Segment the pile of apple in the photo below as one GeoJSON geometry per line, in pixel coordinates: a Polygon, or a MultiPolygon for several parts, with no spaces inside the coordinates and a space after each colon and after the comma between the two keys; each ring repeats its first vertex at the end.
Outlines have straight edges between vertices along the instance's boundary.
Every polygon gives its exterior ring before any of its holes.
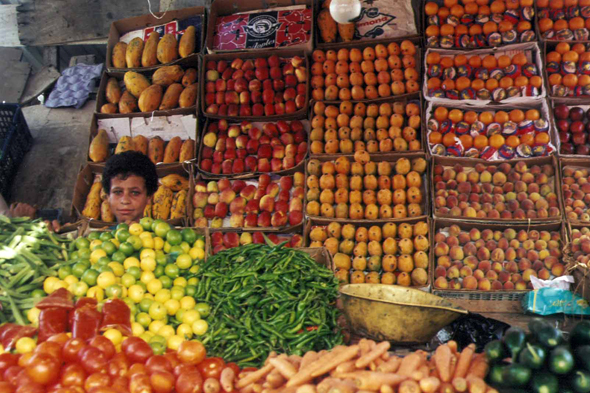
{"type": "Polygon", "coordinates": [[[568,220],[590,221],[590,213],[588,209],[590,205],[590,177],[589,168],[584,168],[567,166],[563,168],[562,177],[562,192],[565,209],[565,215],[568,220]]]}
{"type": "Polygon", "coordinates": [[[194,208],[193,218],[196,227],[206,227],[219,228],[228,226],[224,219],[229,216],[229,227],[238,228],[272,227],[277,228],[298,225],[303,221],[304,177],[303,172],[297,172],[292,176],[283,176],[274,180],[267,174],[261,174],[257,180],[233,180],[223,179],[207,182],[200,180],[196,182],[192,203],[194,208]]]}
{"type": "Polygon", "coordinates": [[[560,153],[567,154],[590,155],[590,140],[587,135],[590,133],[590,111],[584,109],[578,106],[572,107],[562,104],[557,104],[554,109],[555,118],[561,144],[560,153]]]}
{"type": "Polygon", "coordinates": [[[246,59],[236,58],[230,63],[225,60],[212,61],[206,58],[205,91],[204,101],[206,114],[235,117],[255,117],[290,114],[306,107],[307,73],[305,59],[297,56],[290,59],[279,58],[276,54],[266,58],[246,59]]]}
{"type": "Polygon", "coordinates": [[[420,132],[421,124],[420,107],[418,102],[397,101],[392,103],[373,104],[358,103],[353,105],[350,101],[344,101],[339,106],[331,105],[326,106],[323,102],[316,102],[313,109],[312,128],[310,136],[310,148],[311,154],[351,154],[357,151],[365,150],[370,153],[378,153],[414,151],[421,151],[420,132]]]}
{"type": "Polygon", "coordinates": [[[429,229],[427,221],[421,221],[414,224],[410,223],[404,223],[398,224],[390,222],[382,225],[364,226],[358,226],[333,222],[326,226],[313,226],[309,234],[310,247],[325,247],[333,257],[335,268],[335,275],[341,283],[371,283],[394,284],[405,286],[425,286],[428,282],[429,242],[429,229]]]}
{"type": "Polygon", "coordinates": [[[561,213],[555,187],[555,171],[552,165],[534,165],[529,168],[526,162],[519,161],[513,164],[503,163],[496,165],[486,165],[479,163],[473,168],[467,167],[457,164],[452,167],[438,164],[434,165],[434,211],[434,215],[470,218],[513,219],[521,220],[554,217],[560,217],[561,213]]]}
{"type": "Polygon", "coordinates": [[[221,251],[249,244],[266,244],[265,236],[276,245],[286,241],[286,247],[302,247],[303,243],[302,235],[296,234],[278,234],[258,232],[213,232],[211,235],[212,256],[221,251]]]}
{"type": "Polygon", "coordinates": [[[411,161],[406,158],[401,158],[394,162],[384,161],[378,163],[371,161],[370,156],[366,151],[357,151],[354,156],[354,161],[350,158],[342,156],[333,161],[320,162],[317,158],[309,160],[307,166],[307,200],[306,211],[308,216],[358,220],[363,219],[367,220],[416,217],[425,215],[422,177],[428,168],[425,158],[416,158],[411,161]]]}
{"type": "Polygon", "coordinates": [[[228,175],[249,172],[275,172],[292,168],[303,161],[307,153],[307,133],[303,123],[297,120],[289,122],[282,120],[275,123],[261,123],[262,130],[249,121],[244,121],[239,124],[230,124],[225,118],[218,121],[211,121],[203,138],[203,145],[200,158],[200,169],[208,173],[228,175]]]}
{"type": "Polygon", "coordinates": [[[432,251],[437,259],[434,274],[435,280],[434,285],[435,289],[478,290],[486,291],[493,290],[521,290],[532,289],[531,276],[546,280],[563,275],[566,267],[560,262],[562,256],[561,233],[555,232],[507,228],[502,231],[498,230],[473,228],[465,231],[457,225],[440,229],[435,235],[435,245],[432,251]]]}

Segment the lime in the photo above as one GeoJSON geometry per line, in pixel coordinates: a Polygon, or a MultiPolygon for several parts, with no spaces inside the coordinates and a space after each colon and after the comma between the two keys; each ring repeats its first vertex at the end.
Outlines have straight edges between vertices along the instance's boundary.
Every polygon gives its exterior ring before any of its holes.
{"type": "Polygon", "coordinates": [[[106,257],[103,257],[99,258],[96,264],[99,268],[101,266],[105,266],[107,265],[111,262],[110,258],[105,256],[106,257]]]}
{"type": "Polygon", "coordinates": [[[102,243],[101,247],[107,254],[108,255],[112,255],[117,249],[114,244],[110,241],[107,240],[102,243]]]}
{"type": "Polygon", "coordinates": [[[70,259],[79,259],[79,252],[77,251],[73,251],[75,252],[70,253],[70,259]]]}
{"type": "Polygon", "coordinates": [[[143,243],[141,239],[139,236],[131,235],[125,242],[131,244],[134,250],[139,250],[143,247],[143,243]]]}
{"type": "MultiPolygon", "coordinates": [[[[123,299],[122,299],[127,305],[130,309],[133,307],[135,307],[135,304],[131,298],[127,297],[123,299]]],[[[131,315],[135,315],[136,314],[132,311],[131,315]]]]}
{"type": "Polygon", "coordinates": [[[104,242],[109,240],[113,238],[111,232],[102,232],[98,238],[104,242]]]}
{"type": "Polygon", "coordinates": [[[42,298],[46,296],[46,293],[41,289],[36,289],[31,292],[31,297],[34,299],[42,298]]]}
{"type": "Polygon", "coordinates": [[[131,244],[126,242],[122,242],[119,247],[119,251],[120,251],[125,255],[128,257],[132,256],[135,250],[131,244]]]}
{"type": "Polygon", "coordinates": [[[195,310],[197,310],[202,318],[206,318],[210,313],[210,307],[208,304],[204,303],[197,303],[195,307],[195,310]]]}
{"type": "Polygon", "coordinates": [[[148,312],[150,308],[150,307],[154,301],[153,300],[148,298],[143,298],[139,303],[139,309],[144,312],[148,312]]]}
{"type": "Polygon", "coordinates": [[[161,303],[165,303],[166,301],[170,299],[170,291],[167,289],[161,289],[155,294],[154,299],[154,300],[161,303]]]}
{"type": "Polygon", "coordinates": [[[185,288],[185,292],[186,296],[194,297],[196,293],[196,286],[191,285],[187,285],[185,288]]]}
{"type": "Polygon", "coordinates": [[[179,267],[173,264],[168,264],[170,265],[166,265],[165,270],[164,268],[165,272],[166,276],[167,276],[173,279],[177,278],[179,275],[179,267]]]}
{"type": "Polygon", "coordinates": [[[151,231],[152,229],[152,225],[154,221],[152,218],[148,217],[144,217],[140,219],[139,223],[143,228],[146,231],[151,231]]]}
{"type": "Polygon", "coordinates": [[[122,243],[126,241],[130,236],[130,231],[129,233],[128,229],[120,229],[116,231],[116,238],[122,243]]]}
{"type": "Polygon", "coordinates": [[[113,273],[113,269],[109,266],[107,265],[103,265],[98,268],[99,273],[101,273],[108,272],[113,273]]]}
{"type": "Polygon", "coordinates": [[[172,229],[167,232],[166,237],[166,241],[172,246],[181,244],[183,240],[182,234],[177,230],[173,229],[172,229]]]}
{"type": "Polygon", "coordinates": [[[154,232],[158,238],[159,237],[163,239],[167,238],[167,234],[171,229],[170,225],[167,223],[162,221],[158,222],[157,223],[157,219],[153,224],[153,228],[155,225],[154,232]]]}
{"type": "Polygon", "coordinates": [[[193,229],[189,228],[184,228],[181,232],[181,233],[183,240],[191,245],[197,240],[197,235],[193,229]]]}
{"type": "Polygon", "coordinates": [[[123,263],[127,257],[122,251],[116,251],[111,255],[111,259],[114,261],[118,262],[123,263]]]}
{"type": "Polygon", "coordinates": [[[160,277],[164,275],[165,271],[165,269],[163,265],[157,265],[153,272],[154,272],[154,275],[159,278],[160,277]]]}
{"type": "Polygon", "coordinates": [[[191,247],[188,243],[183,241],[179,246],[183,251],[183,252],[188,254],[190,250],[191,247]]]}
{"type": "Polygon", "coordinates": [[[99,239],[100,233],[98,232],[92,232],[88,234],[87,239],[90,240],[90,241],[99,239]]]}
{"type": "Polygon", "coordinates": [[[72,292],[75,297],[84,297],[86,294],[89,288],[87,284],[85,282],[81,281],[76,283],[72,285],[72,292]]]}
{"type": "Polygon", "coordinates": [[[156,254],[156,262],[160,265],[164,265],[168,264],[168,262],[167,257],[165,253],[159,250],[158,251],[156,254]]]}
{"type": "Polygon", "coordinates": [[[83,249],[89,249],[90,245],[90,241],[86,238],[82,237],[76,238],[75,245],[78,250],[83,249]]]}
{"type": "Polygon", "coordinates": [[[150,342],[149,344],[153,351],[154,355],[162,355],[166,352],[167,346],[167,344],[166,343],[156,342],[150,342]]]}
{"type": "Polygon", "coordinates": [[[147,328],[152,321],[149,315],[145,312],[141,312],[136,315],[136,322],[140,324],[142,327],[147,328]]]}
{"type": "Polygon", "coordinates": [[[167,314],[167,310],[165,306],[161,303],[155,301],[150,305],[149,310],[149,314],[151,318],[155,320],[159,319],[163,319],[167,314]]]}
{"type": "Polygon", "coordinates": [[[105,295],[109,298],[120,298],[122,297],[122,293],[123,291],[121,286],[116,284],[115,285],[111,285],[106,288],[105,291],[105,295]]]}
{"type": "Polygon", "coordinates": [[[154,222],[153,220],[151,231],[155,233],[155,229],[158,224],[165,222],[164,220],[160,219],[154,219],[154,222]]]}
{"type": "Polygon", "coordinates": [[[120,223],[116,226],[116,230],[123,229],[127,229],[127,230],[129,229],[129,225],[126,223],[120,223]]]}
{"type": "Polygon", "coordinates": [[[162,287],[168,289],[170,289],[172,286],[172,279],[169,277],[165,275],[163,275],[159,277],[159,278],[162,284],[162,287]]]}
{"type": "Polygon", "coordinates": [[[85,248],[78,251],[77,251],[79,260],[80,259],[90,259],[91,252],[89,248],[85,248]]]}
{"type": "Polygon", "coordinates": [[[183,298],[185,295],[185,293],[184,288],[177,286],[173,286],[170,291],[171,295],[171,298],[175,300],[179,300],[183,298]]]}
{"type": "Polygon", "coordinates": [[[192,260],[189,254],[181,254],[177,257],[176,261],[176,265],[181,269],[189,269],[192,265],[192,260]]]}
{"type": "Polygon", "coordinates": [[[121,276],[121,284],[126,287],[128,288],[135,284],[136,280],[137,280],[134,276],[129,273],[126,273],[121,276]]]}
{"type": "Polygon", "coordinates": [[[142,272],[140,268],[136,266],[132,266],[126,270],[126,273],[130,275],[136,279],[137,280],[139,280],[141,278],[141,274],[142,272]]]}
{"type": "Polygon", "coordinates": [[[82,281],[83,281],[90,286],[95,286],[97,283],[97,279],[99,275],[99,272],[93,269],[87,269],[81,277],[82,281]]]}
{"type": "Polygon", "coordinates": [[[78,262],[72,266],[71,272],[75,277],[80,278],[81,278],[85,271],[89,269],[91,264],[83,262],[78,262]]]}
{"type": "Polygon", "coordinates": [[[171,246],[170,253],[174,253],[181,254],[185,253],[185,250],[179,245],[174,245],[176,246],[171,246]]]}
{"type": "Polygon", "coordinates": [[[58,275],[59,279],[64,280],[67,276],[72,275],[72,270],[71,266],[67,265],[68,266],[63,266],[59,268],[58,273],[58,275]]]}

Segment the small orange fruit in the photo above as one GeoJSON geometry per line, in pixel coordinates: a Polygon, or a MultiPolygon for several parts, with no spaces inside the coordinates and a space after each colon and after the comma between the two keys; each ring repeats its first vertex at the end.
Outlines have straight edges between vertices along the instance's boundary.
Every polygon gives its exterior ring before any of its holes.
{"type": "Polygon", "coordinates": [[[477,68],[481,67],[482,63],[482,61],[480,57],[476,55],[475,56],[471,56],[468,61],[470,66],[473,68],[477,68]]]}
{"type": "Polygon", "coordinates": [[[543,18],[538,21],[539,29],[542,33],[543,33],[552,29],[553,27],[553,21],[549,18],[543,18]]]}
{"type": "Polygon", "coordinates": [[[537,7],[542,8],[547,8],[549,4],[549,0],[537,0],[537,7]]]}
{"type": "Polygon", "coordinates": [[[521,136],[520,139],[521,144],[525,144],[529,146],[532,146],[534,143],[534,138],[535,140],[534,133],[528,133],[521,136]]]}
{"type": "Polygon", "coordinates": [[[590,76],[588,75],[580,75],[578,78],[578,85],[584,87],[590,85],[590,76]]]}
{"type": "Polygon", "coordinates": [[[431,25],[426,28],[426,36],[429,37],[436,37],[440,35],[440,31],[439,26],[435,25],[431,25]]]}
{"type": "Polygon", "coordinates": [[[500,134],[495,134],[489,137],[489,144],[490,146],[495,148],[498,149],[503,146],[505,142],[505,138],[500,134]]]}
{"type": "Polygon", "coordinates": [[[500,87],[506,89],[514,85],[514,81],[512,78],[508,77],[503,77],[500,81],[500,87]]]}
{"type": "Polygon", "coordinates": [[[440,35],[445,36],[454,35],[454,31],[455,29],[453,25],[447,24],[445,24],[441,26],[440,31],[440,35]]]}
{"type": "Polygon", "coordinates": [[[449,112],[447,108],[442,106],[435,109],[434,115],[435,119],[440,122],[446,120],[448,117],[448,112],[449,112]]]}
{"type": "Polygon", "coordinates": [[[457,25],[455,28],[455,35],[458,36],[463,35],[467,35],[468,33],[468,27],[465,25],[457,25]]]}
{"type": "Polygon", "coordinates": [[[454,90],[456,85],[454,81],[450,79],[447,79],[443,81],[441,86],[443,90],[454,90]]]}
{"type": "Polygon", "coordinates": [[[435,77],[433,77],[428,79],[427,84],[428,89],[437,89],[441,87],[442,82],[439,78],[435,77]]]}
{"type": "Polygon", "coordinates": [[[459,109],[453,109],[449,112],[448,117],[453,123],[457,123],[463,120],[463,111],[459,109]]]}
{"type": "Polygon", "coordinates": [[[435,15],[436,15],[439,9],[439,7],[437,3],[433,2],[427,2],[425,6],[425,13],[430,16],[435,15]]]}
{"type": "Polygon", "coordinates": [[[512,64],[517,65],[523,66],[527,63],[527,59],[525,54],[523,53],[519,53],[512,57],[512,64]]]}
{"type": "Polygon", "coordinates": [[[487,111],[483,112],[482,112],[479,117],[479,120],[486,125],[487,125],[493,122],[494,116],[495,115],[491,112],[487,111]]]}
{"type": "Polygon", "coordinates": [[[520,4],[519,0],[506,0],[506,8],[509,9],[518,9],[520,5],[520,4]]]}
{"type": "Polygon", "coordinates": [[[522,76],[522,75],[515,78],[514,85],[514,86],[519,87],[523,87],[528,86],[529,82],[528,78],[526,76],[522,76]]]}
{"type": "Polygon", "coordinates": [[[560,20],[555,21],[553,25],[553,30],[558,31],[564,30],[569,28],[569,24],[568,24],[567,20],[563,19],[558,19],[560,20]]]}
{"type": "Polygon", "coordinates": [[[485,86],[485,82],[481,79],[476,79],[472,81],[471,86],[473,89],[477,91],[484,88],[485,86]]]}
{"type": "Polygon", "coordinates": [[[585,25],[585,22],[583,18],[578,16],[579,17],[575,17],[569,20],[569,26],[570,30],[582,29],[585,25]]]}
{"type": "Polygon", "coordinates": [[[437,131],[434,131],[429,134],[429,143],[434,144],[438,144],[442,142],[442,137],[443,137],[441,133],[437,131]]]}
{"type": "Polygon", "coordinates": [[[580,43],[577,43],[570,49],[576,52],[580,55],[583,53],[587,52],[586,51],[584,44],[580,43]]]}
{"type": "Polygon", "coordinates": [[[577,6],[578,4],[578,0],[565,0],[564,2],[564,6],[566,7],[570,7],[577,6]]]}
{"type": "Polygon", "coordinates": [[[549,52],[546,57],[547,58],[547,62],[555,62],[560,63],[561,61],[562,56],[559,52],[553,51],[551,52],[549,52]]]}
{"type": "Polygon", "coordinates": [[[555,50],[556,51],[562,55],[567,52],[570,51],[570,46],[568,43],[564,42],[561,42],[557,44],[555,50]]]}
{"type": "Polygon", "coordinates": [[[454,63],[453,58],[446,56],[448,57],[442,57],[440,61],[441,66],[444,68],[448,68],[453,67],[453,66],[454,63]]]}
{"type": "Polygon", "coordinates": [[[498,28],[500,32],[504,32],[509,31],[514,29],[514,25],[509,21],[504,20],[500,22],[498,28]]]}
{"type": "Polygon", "coordinates": [[[481,26],[476,24],[473,25],[469,27],[469,34],[472,36],[480,34],[482,34],[483,31],[481,26]]]}
{"type": "Polygon", "coordinates": [[[497,59],[492,55],[488,55],[483,58],[482,63],[483,67],[490,69],[496,68],[497,66],[497,59]]]}
{"type": "Polygon", "coordinates": [[[430,52],[427,56],[426,60],[427,64],[439,64],[441,59],[441,57],[439,53],[437,52],[430,52]]]}
{"type": "Polygon", "coordinates": [[[440,20],[446,20],[446,18],[450,15],[450,11],[449,8],[445,7],[440,7],[438,13],[440,20]]]}
{"type": "Polygon", "coordinates": [[[522,21],[517,24],[517,31],[521,33],[527,30],[531,30],[532,28],[532,26],[530,22],[528,21],[522,21]]]}
{"type": "Polygon", "coordinates": [[[453,15],[457,17],[457,18],[461,18],[465,13],[463,6],[462,6],[458,4],[452,6],[450,10],[452,16],[453,15]]]}
{"type": "Polygon", "coordinates": [[[456,81],[456,86],[457,90],[461,91],[471,86],[471,81],[468,77],[462,76],[463,77],[459,77],[456,81]]]}
{"type": "Polygon", "coordinates": [[[519,146],[520,145],[520,141],[519,137],[515,135],[512,135],[508,137],[505,142],[506,144],[507,145],[513,148],[515,148],[519,146]]]}
{"type": "Polygon", "coordinates": [[[562,55],[562,61],[571,61],[577,63],[579,59],[579,55],[578,52],[571,50],[562,55]]]}
{"type": "Polygon", "coordinates": [[[443,145],[448,146],[446,147],[454,145],[457,140],[457,138],[455,134],[451,132],[444,135],[442,141],[443,145]]]}
{"type": "Polygon", "coordinates": [[[503,1],[497,0],[493,2],[492,2],[490,6],[491,12],[500,14],[504,13],[505,9],[506,9],[505,4],[503,1]]]}
{"type": "Polygon", "coordinates": [[[563,75],[562,83],[567,87],[572,88],[576,86],[578,82],[578,77],[574,74],[568,74],[564,76],[563,75]]]}
{"type": "Polygon", "coordinates": [[[487,90],[492,91],[498,87],[499,86],[499,82],[495,79],[491,78],[487,80],[486,81],[485,85],[487,90]]]}
{"type": "Polygon", "coordinates": [[[465,13],[472,15],[477,15],[478,13],[478,5],[474,2],[470,2],[472,3],[466,3],[464,7],[465,13]]]}
{"type": "Polygon", "coordinates": [[[563,9],[564,7],[564,1],[562,0],[551,0],[549,4],[549,7],[553,9],[563,9]]]}
{"type": "Polygon", "coordinates": [[[445,7],[449,8],[449,9],[453,7],[454,5],[458,4],[458,0],[444,0],[444,3],[445,7]]]}
{"type": "Polygon", "coordinates": [[[481,5],[480,3],[479,11],[478,9],[479,14],[484,15],[489,15],[491,14],[491,10],[489,6],[487,5],[481,5]]]}
{"type": "Polygon", "coordinates": [[[585,52],[580,54],[580,59],[578,59],[582,62],[586,61],[590,61],[590,52],[585,52]]]}
{"type": "Polygon", "coordinates": [[[494,22],[492,21],[488,21],[490,22],[486,22],[483,26],[483,33],[486,35],[497,32],[498,29],[498,25],[494,22]]]}
{"type": "Polygon", "coordinates": [[[558,85],[562,84],[562,78],[561,74],[555,73],[557,74],[551,74],[548,79],[551,86],[558,85]]]}
{"type": "Polygon", "coordinates": [[[470,149],[473,145],[473,138],[472,136],[468,134],[464,134],[459,137],[459,139],[462,145],[465,150],[470,149]]]}
{"type": "Polygon", "coordinates": [[[535,144],[544,145],[548,144],[550,142],[550,138],[548,133],[544,132],[540,132],[534,137],[535,144]]]}
{"type": "Polygon", "coordinates": [[[543,82],[543,81],[542,77],[535,75],[536,76],[532,76],[529,80],[529,84],[535,87],[539,88],[542,86],[543,82]]]}
{"type": "Polygon", "coordinates": [[[527,120],[531,120],[534,121],[539,119],[540,118],[540,114],[538,110],[536,109],[530,109],[529,111],[528,109],[525,115],[527,120]]]}
{"type": "Polygon", "coordinates": [[[524,120],[525,119],[525,115],[523,111],[519,109],[515,109],[511,111],[509,115],[511,121],[518,123],[524,120]]]}
{"type": "Polygon", "coordinates": [[[520,6],[523,7],[532,7],[533,5],[533,0],[521,0],[520,2],[520,6]]]}
{"type": "Polygon", "coordinates": [[[511,65],[511,59],[509,56],[505,55],[502,55],[498,57],[497,61],[498,63],[498,67],[503,68],[505,68],[511,65]]]}
{"type": "Polygon", "coordinates": [[[483,135],[477,135],[473,140],[473,146],[479,150],[481,150],[486,147],[488,146],[488,140],[487,136],[483,135]]]}
{"type": "Polygon", "coordinates": [[[467,57],[464,55],[460,54],[460,55],[455,56],[454,61],[454,65],[457,67],[467,64],[467,57]]]}
{"type": "Polygon", "coordinates": [[[503,111],[499,111],[495,113],[494,117],[494,121],[498,123],[502,124],[508,121],[509,120],[509,116],[507,112],[503,111]]]}
{"type": "Polygon", "coordinates": [[[464,121],[465,121],[470,124],[472,124],[476,121],[478,120],[478,114],[474,111],[469,111],[464,114],[464,121]]]}

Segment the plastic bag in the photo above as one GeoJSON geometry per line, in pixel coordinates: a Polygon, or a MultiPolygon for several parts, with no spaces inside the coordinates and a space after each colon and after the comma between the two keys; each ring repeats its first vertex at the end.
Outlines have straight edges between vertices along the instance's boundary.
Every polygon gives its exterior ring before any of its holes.
{"type": "Polygon", "coordinates": [[[451,340],[456,341],[460,349],[472,343],[476,344],[477,351],[481,351],[488,342],[501,338],[504,331],[511,326],[500,321],[484,317],[478,314],[468,314],[441,329],[431,341],[431,346],[434,348],[451,340]]]}

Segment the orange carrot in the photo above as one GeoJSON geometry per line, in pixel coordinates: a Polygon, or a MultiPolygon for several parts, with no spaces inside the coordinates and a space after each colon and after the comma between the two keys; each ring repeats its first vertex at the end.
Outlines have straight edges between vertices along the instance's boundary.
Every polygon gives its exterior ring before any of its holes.
{"type": "Polygon", "coordinates": [[[385,361],[389,360],[390,356],[391,355],[387,352],[386,352],[381,356],[381,360],[382,359],[385,361]]]}
{"type": "Polygon", "coordinates": [[[374,341],[366,339],[361,339],[359,342],[360,353],[361,355],[362,356],[371,351],[372,348],[375,343],[374,342],[374,341]]]}
{"type": "Polygon", "coordinates": [[[440,390],[439,388],[439,393],[456,393],[451,383],[445,382],[446,383],[441,383],[440,390]]]}
{"type": "Polygon", "coordinates": [[[312,371],[310,375],[315,378],[324,374],[335,368],[340,364],[347,361],[352,359],[358,356],[359,348],[356,344],[352,346],[348,347],[335,354],[331,358],[326,360],[325,362],[319,363],[319,360],[313,363],[316,369],[312,371]]]}
{"type": "Polygon", "coordinates": [[[220,377],[220,383],[224,391],[230,392],[233,391],[234,381],[236,377],[235,374],[234,370],[231,368],[227,367],[222,370],[220,377]]]}
{"type": "Polygon", "coordinates": [[[401,376],[406,377],[410,377],[413,372],[423,363],[423,359],[418,353],[414,352],[415,353],[411,353],[404,357],[397,372],[401,376]]]}
{"type": "Polygon", "coordinates": [[[475,352],[476,347],[475,344],[471,344],[464,348],[459,357],[455,371],[453,376],[456,378],[458,377],[463,378],[467,375],[468,370],[471,363],[472,357],[475,352]]]}
{"type": "Polygon", "coordinates": [[[379,392],[382,393],[394,393],[394,389],[391,386],[387,385],[382,385],[379,392]]]}
{"type": "Polygon", "coordinates": [[[398,369],[402,361],[400,357],[396,356],[392,357],[386,362],[377,367],[376,371],[381,372],[395,373],[398,369]]]}
{"type": "Polygon", "coordinates": [[[460,377],[457,377],[453,378],[452,384],[456,392],[462,393],[467,391],[468,386],[467,382],[464,378],[460,377]]]}
{"type": "Polygon", "coordinates": [[[484,379],[488,372],[489,365],[486,357],[484,353],[479,354],[471,361],[471,365],[468,372],[467,371],[467,376],[473,376],[482,379],[484,379]]]}
{"type": "Polygon", "coordinates": [[[467,381],[469,389],[469,393],[486,393],[487,386],[483,379],[476,377],[472,376],[468,376],[470,377],[467,377],[467,381]]]}
{"type": "Polygon", "coordinates": [[[274,366],[277,371],[287,379],[292,378],[297,372],[296,368],[287,360],[283,358],[277,357],[279,358],[274,358],[270,359],[269,363],[274,366]]]}
{"type": "Polygon", "coordinates": [[[275,369],[275,370],[271,371],[266,377],[266,381],[272,389],[277,388],[285,384],[286,380],[283,376],[279,371],[275,369]]]}
{"type": "Polygon", "coordinates": [[[356,369],[354,360],[349,360],[351,361],[344,362],[337,366],[335,370],[336,372],[341,373],[347,373],[355,370],[356,369]]]}
{"type": "Polygon", "coordinates": [[[273,370],[274,367],[269,363],[260,369],[249,374],[245,377],[239,380],[235,385],[236,388],[239,389],[243,388],[261,379],[273,370]]]}
{"type": "Polygon", "coordinates": [[[438,378],[432,377],[427,377],[419,381],[419,385],[422,392],[427,393],[433,393],[437,391],[440,385],[440,381],[438,378]]]}
{"type": "Polygon", "coordinates": [[[454,374],[456,369],[458,360],[456,356],[455,355],[451,355],[450,371],[451,379],[454,374]]]}
{"type": "Polygon", "coordinates": [[[308,351],[303,357],[300,364],[300,368],[304,368],[308,365],[314,361],[318,359],[319,356],[317,352],[313,351],[308,351]]]}
{"type": "Polygon", "coordinates": [[[357,371],[359,372],[349,373],[346,377],[354,378],[356,386],[360,390],[371,390],[376,391],[380,389],[382,385],[396,386],[406,378],[397,374],[365,371],[357,371]]]}
{"type": "Polygon", "coordinates": [[[419,384],[415,381],[411,380],[404,380],[400,385],[398,391],[398,393],[420,393],[421,391],[419,384]]]}
{"type": "Polygon", "coordinates": [[[358,368],[364,368],[370,364],[371,362],[380,357],[383,353],[387,352],[390,347],[390,342],[381,342],[375,346],[372,350],[363,355],[356,361],[355,366],[358,368]]]}
{"type": "Polygon", "coordinates": [[[316,391],[317,389],[317,393],[328,393],[328,392],[335,383],[338,382],[342,381],[342,380],[334,378],[326,378],[320,382],[317,386],[316,391]]]}
{"type": "Polygon", "coordinates": [[[336,382],[330,389],[328,393],[354,393],[356,389],[354,384],[349,381],[344,381],[340,382],[336,382]]]}
{"type": "Polygon", "coordinates": [[[316,393],[316,387],[315,385],[307,384],[308,385],[303,385],[298,388],[297,387],[296,393],[316,393]]]}
{"type": "Polygon", "coordinates": [[[253,384],[252,387],[254,393],[261,393],[263,389],[262,386],[263,385],[257,384],[253,384]]]}
{"type": "Polygon", "coordinates": [[[458,345],[456,341],[452,340],[451,340],[446,343],[449,347],[453,353],[453,354],[457,354],[458,350],[458,345]]]}
{"type": "Polygon", "coordinates": [[[494,389],[495,388],[488,387],[488,390],[487,388],[486,393],[499,393],[498,390],[494,389]]]}
{"type": "Polygon", "coordinates": [[[436,350],[434,356],[435,364],[439,375],[442,382],[449,382],[452,376],[451,367],[451,358],[453,357],[452,353],[450,349],[447,345],[440,345],[436,350]]]}
{"type": "Polygon", "coordinates": [[[269,360],[272,358],[274,358],[278,356],[278,355],[275,351],[271,351],[268,356],[264,364],[267,365],[269,364],[269,360]]]}

